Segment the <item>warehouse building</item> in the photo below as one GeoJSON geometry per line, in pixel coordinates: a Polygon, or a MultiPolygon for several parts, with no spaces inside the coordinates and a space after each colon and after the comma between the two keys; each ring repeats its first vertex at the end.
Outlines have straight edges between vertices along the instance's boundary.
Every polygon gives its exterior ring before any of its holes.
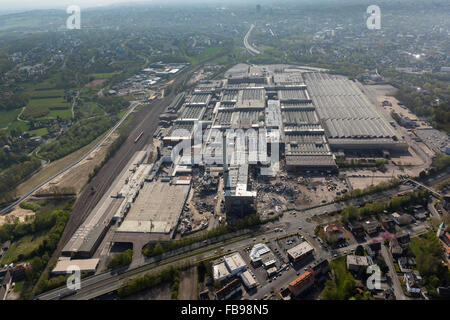
{"type": "Polygon", "coordinates": [[[247,270],[241,274],[241,278],[244,284],[247,289],[251,289],[255,288],[258,284],[258,283],[250,272],[247,270]]]}
{"type": "Polygon", "coordinates": [[[234,275],[238,275],[242,273],[247,270],[247,266],[245,262],[239,253],[236,252],[228,256],[224,256],[224,262],[228,270],[232,276],[234,275]]]}
{"type": "Polygon", "coordinates": [[[296,297],[300,295],[305,292],[312,287],[315,281],[314,273],[312,270],[308,270],[300,275],[296,279],[289,283],[289,292],[290,290],[292,296],[296,297]]]}
{"type": "Polygon", "coordinates": [[[213,266],[213,277],[214,281],[223,281],[230,277],[231,275],[226,266],[224,262],[221,262],[221,263],[214,265],[213,266]]]}
{"type": "Polygon", "coordinates": [[[314,249],[308,242],[304,241],[298,245],[288,250],[287,249],[287,254],[290,261],[294,263],[300,262],[305,260],[313,256],[314,249]]]}
{"type": "Polygon", "coordinates": [[[313,104],[317,107],[317,111],[323,125],[331,147],[335,150],[372,150],[405,151],[409,148],[406,143],[400,140],[398,135],[394,131],[392,127],[377,111],[374,105],[370,102],[368,98],[354,82],[342,76],[332,75],[324,73],[306,73],[304,76],[313,104]]]}
{"type": "Polygon", "coordinates": [[[263,256],[271,252],[271,251],[267,245],[263,243],[259,243],[255,245],[254,245],[251,250],[249,256],[252,264],[256,267],[260,265],[261,265],[263,256]]]}
{"type": "Polygon", "coordinates": [[[52,271],[52,274],[57,275],[68,274],[75,270],[77,267],[81,273],[95,273],[100,260],[97,258],[93,259],[59,259],[56,265],[52,271]]]}
{"type": "Polygon", "coordinates": [[[369,266],[373,264],[373,263],[370,257],[368,256],[347,255],[347,259],[346,261],[348,270],[357,272],[362,268],[366,268],[369,266]]]}
{"type": "Polygon", "coordinates": [[[215,293],[215,299],[218,300],[226,300],[230,298],[236,294],[240,292],[242,292],[242,288],[241,283],[238,278],[236,278],[215,293]]]}

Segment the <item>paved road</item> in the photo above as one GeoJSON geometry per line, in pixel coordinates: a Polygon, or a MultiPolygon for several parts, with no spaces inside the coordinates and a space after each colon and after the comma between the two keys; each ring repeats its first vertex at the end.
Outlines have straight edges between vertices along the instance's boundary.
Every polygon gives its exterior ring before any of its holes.
{"type": "Polygon", "coordinates": [[[9,212],[15,206],[19,204],[25,200],[35,192],[41,188],[41,187],[50,182],[79,163],[87,157],[109,138],[112,133],[119,127],[128,116],[141,102],[132,102],[127,112],[101,140],[97,143],[79,159],[63,169],[58,172],[54,175],[42,182],[13,203],[3,209],[0,213],[5,214],[9,212]]]}
{"type": "Polygon", "coordinates": [[[256,25],[252,24],[249,30],[245,36],[244,39],[244,45],[247,50],[252,56],[260,54],[260,51],[258,50],[250,44],[249,43],[249,38],[251,33],[255,26],[256,25]]]}
{"type": "Polygon", "coordinates": [[[382,247],[381,254],[389,269],[389,270],[388,274],[392,282],[392,286],[396,300],[407,300],[407,297],[404,295],[402,287],[399,279],[397,275],[393,261],[393,258],[391,254],[388,250],[386,246],[384,244],[380,247],[382,247]]]}
{"type": "Polygon", "coordinates": [[[435,207],[435,205],[437,201],[436,199],[433,199],[433,201],[429,202],[427,206],[428,210],[432,213],[433,217],[438,218],[436,219],[441,219],[441,215],[438,212],[435,207]]]}
{"type": "Polygon", "coordinates": [[[426,189],[435,197],[439,199],[441,195],[435,190],[431,187],[429,187],[417,181],[412,179],[408,179],[407,181],[409,181],[421,187],[426,189]]]}

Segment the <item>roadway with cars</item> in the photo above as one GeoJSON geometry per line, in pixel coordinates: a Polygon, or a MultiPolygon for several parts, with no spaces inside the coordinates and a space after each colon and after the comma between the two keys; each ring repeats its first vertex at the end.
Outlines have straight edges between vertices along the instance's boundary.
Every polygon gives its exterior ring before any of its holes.
{"type": "Polygon", "coordinates": [[[244,45],[247,50],[252,56],[260,54],[260,51],[258,50],[249,43],[249,38],[255,26],[253,23],[250,27],[250,28],[244,38],[244,45]]]}
{"type": "MultiPolygon", "coordinates": [[[[325,212],[323,207],[304,211],[302,214],[289,215],[285,214],[281,222],[272,223],[266,227],[265,234],[255,237],[254,239],[248,238],[240,240],[233,238],[221,244],[212,244],[193,251],[189,251],[185,253],[170,257],[155,264],[155,260],[151,258],[146,260],[145,264],[125,270],[122,274],[117,274],[108,272],[93,276],[82,280],[82,288],[75,294],[64,299],[92,299],[109,292],[118,289],[126,278],[140,276],[151,270],[155,271],[173,264],[179,263],[180,260],[194,262],[198,262],[202,260],[216,256],[218,248],[223,248],[222,252],[236,251],[241,250],[255,243],[273,240],[280,236],[277,233],[273,237],[267,236],[271,228],[277,229],[280,224],[285,223],[286,226],[285,233],[299,233],[306,238],[316,250],[316,258],[321,259],[327,258],[331,260],[332,256],[331,251],[326,251],[318,242],[314,236],[314,228],[316,224],[308,221],[313,216],[325,212]],[[298,227],[302,225],[302,230],[299,232],[298,227]]],[[[66,290],[65,286],[43,294],[37,298],[44,300],[58,299],[60,294],[66,290]]],[[[296,273],[291,271],[272,284],[280,287],[295,278],[296,273]]],[[[344,248],[336,250],[338,257],[357,246],[358,244],[344,248]]],[[[258,290],[256,297],[263,296],[270,290],[261,288],[261,295],[258,290]]],[[[423,230],[415,230],[422,232],[423,230]]]]}

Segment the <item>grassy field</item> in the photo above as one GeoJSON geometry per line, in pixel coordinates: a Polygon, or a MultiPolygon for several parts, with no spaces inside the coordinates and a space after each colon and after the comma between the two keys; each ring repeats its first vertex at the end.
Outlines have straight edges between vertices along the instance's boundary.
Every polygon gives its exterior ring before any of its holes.
{"type": "Polygon", "coordinates": [[[95,78],[94,79],[98,80],[101,79],[109,79],[113,77],[115,75],[120,73],[117,72],[114,72],[110,73],[96,73],[89,75],[95,78]]]}
{"type": "Polygon", "coordinates": [[[17,116],[20,114],[21,110],[22,109],[13,109],[15,110],[1,111],[0,112],[0,129],[6,128],[16,120],[17,116]]]}
{"type": "MultiPolygon", "coordinates": [[[[71,114],[69,107],[69,102],[65,101],[63,97],[51,98],[37,98],[31,99],[27,105],[25,110],[22,115],[24,119],[35,120],[42,120],[46,119],[55,118],[59,116],[64,119],[70,120],[71,114]]],[[[44,95],[48,91],[42,91],[44,95]]]]}
{"type": "Polygon", "coordinates": [[[65,109],[58,109],[50,110],[50,111],[46,118],[49,119],[56,119],[58,116],[63,119],[68,121],[70,120],[72,116],[71,109],[69,108],[65,109]]]}
{"type": "Polygon", "coordinates": [[[16,130],[16,132],[19,128],[22,132],[27,132],[25,131],[29,130],[29,124],[25,122],[16,120],[15,120],[9,125],[8,130],[8,134],[10,134],[12,130],[16,130]]]}
{"type": "Polygon", "coordinates": [[[17,194],[22,195],[29,191],[36,186],[41,182],[52,176],[61,170],[77,160],[85,153],[90,149],[104,136],[102,135],[96,139],[89,144],[80,149],[65,157],[50,163],[44,167],[35,174],[29,179],[17,187],[17,194]]]}
{"type": "Polygon", "coordinates": [[[105,113],[101,107],[99,107],[97,103],[93,102],[87,102],[82,105],[83,106],[78,107],[78,111],[82,114],[84,118],[86,118],[99,115],[104,115],[105,113]]]}
{"type": "Polygon", "coordinates": [[[196,65],[203,61],[205,61],[215,56],[220,53],[223,48],[219,47],[209,47],[211,48],[207,48],[200,52],[197,56],[189,58],[190,61],[192,65],[196,65]]]}
{"type": "Polygon", "coordinates": [[[37,99],[52,98],[56,98],[63,97],[64,95],[64,90],[62,89],[49,89],[45,90],[36,90],[32,91],[31,96],[32,99],[37,99]]]}
{"type": "Polygon", "coordinates": [[[12,262],[16,262],[20,261],[19,256],[21,254],[27,254],[39,247],[46,235],[31,236],[26,236],[17,241],[13,242],[13,243],[7,251],[1,260],[1,264],[9,264],[12,262]]]}
{"type": "Polygon", "coordinates": [[[39,136],[43,136],[47,134],[48,134],[48,129],[46,128],[39,128],[41,129],[30,130],[32,131],[27,131],[29,134],[39,136]]]}
{"type": "Polygon", "coordinates": [[[14,288],[14,292],[17,293],[21,292],[22,286],[23,288],[24,280],[21,281],[17,282],[16,281],[14,288]]]}

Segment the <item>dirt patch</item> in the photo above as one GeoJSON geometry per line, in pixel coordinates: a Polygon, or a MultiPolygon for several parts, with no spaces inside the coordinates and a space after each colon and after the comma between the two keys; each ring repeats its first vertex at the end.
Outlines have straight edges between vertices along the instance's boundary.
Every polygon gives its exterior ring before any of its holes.
{"type": "Polygon", "coordinates": [[[98,80],[94,80],[90,82],[85,86],[87,87],[95,87],[103,85],[106,81],[105,79],[100,79],[98,80]]]}
{"type": "Polygon", "coordinates": [[[408,152],[410,154],[395,155],[391,155],[391,161],[397,165],[410,166],[418,166],[424,164],[424,162],[411,147],[409,147],[408,152]]]}
{"type": "Polygon", "coordinates": [[[198,279],[197,268],[193,267],[189,269],[181,272],[180,279],[179,291],[178,300],[197,300],[197,287],[198,279]]]}
{"type": "Polygon", "coordinates": [[[422,129],[431,128],[431,127],[421,120],[413,113],[407,108],[402,106],[398,105],[398,101],[396,98],[388,96],[379,96],[381,97],[377,97],[377,102],[378,100],[379,105],[385,100],[390,102],[392,106],[386,106],[384,107],[389,114],[393,111],[398,114],[402,117],[407,117],[414,121],[417,121],[418,126],[419,125],[418,129],[422,129]]]}
{"type": "Polygon", "coordinates": [[[43,186],[38,192],[44,194],[49,193],[50,190],[54,188],[62,190],[70,188],[74,188],[77,195],[89,179],[89,174],[93,172],[94,168],[102,162],[106,155],[109,146],[116,140],[119,135],[116,133],[112,133],[101,145],[82,161],[52,181],[43,186]]]}
{"type": "Polygon", "coordinates": [[[370,186],[372,186],[371,185],[373,181],[373,185],[377,185],[382,182],[387,182],[391,180],[392,176],[387,176],[383,178],[378,177],[374,177],[372,180],[372,177],[368,178],[349,178],[350,183],[353,189],[364,189],[370,186]]]}
{"type": "Polygon", "coordinates": [[[20,219],[19,220],[20,222],[24,222],[26,218],[30,216],[30,217],[35,215],[35,212],[34,212],[30,210],[24,209],[18,206],[16,206],[10,213],[3,215],[0,216],[0,226],[6,223],[6,222],[9,217],[12,218],[16,217],[20,219]]]}
{"type": "Polygon", "coordinates": [[[171,284],[169,283],[165,283],[149,290],[147,290],[141,293],[137,294],[124,298],[124,300],[171,300],[171,293],[170,288],[171,284]]]}
{"type": "Polygon", "coordinates": [[[44,166],[40,171],[35,174],[29,179],[23,183],[18,186],[17,191],[17,196],[22,196],[41,183],[72,163],[76,161],[80,158],[94,146],[104,136],[101,136],[89,144],[65,157],[50,163],[44,166]]]}

